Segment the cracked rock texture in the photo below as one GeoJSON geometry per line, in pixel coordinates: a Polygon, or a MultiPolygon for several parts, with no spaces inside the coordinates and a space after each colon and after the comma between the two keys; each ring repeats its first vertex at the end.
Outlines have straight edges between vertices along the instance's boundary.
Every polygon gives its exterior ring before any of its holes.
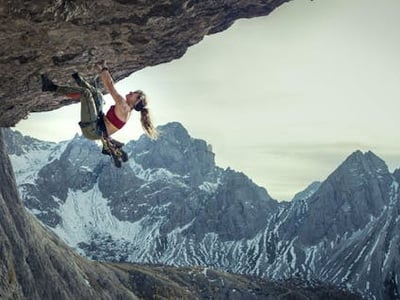
{"type": "Polygon", "coordinates": [[[99,0],[95,1],[81,0],[42,0],[28,1],[16,0],[10,1],[0,0],[0,75],[1,79],[0,98],[0,128],[13,126],[32,112],[49,111],[71,103],[68,99],[56,98],[48,93],[40,93],[40,73],[49,73],[56,82],[64,83],[71,82],[71,73],[78,71],[87,76],[94,76],[93,63],[101,59],[107,59],[114,78],[117,81],[144,67],[156,65],[181,57],[186,51],[188,47],[201,41],[205,35],[216,33],[226,29],[237,19],[267,15],[277,7],[290,0],[161,0],[155,1],[133,0],[99,0]]]}

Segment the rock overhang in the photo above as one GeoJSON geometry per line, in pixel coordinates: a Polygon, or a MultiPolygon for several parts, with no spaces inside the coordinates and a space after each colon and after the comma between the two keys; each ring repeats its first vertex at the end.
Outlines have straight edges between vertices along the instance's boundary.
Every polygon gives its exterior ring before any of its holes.
{"type": "Polygon", "coordinates": [[[164,0],[155,2],[136,0],[126,0],[72,1],[39,0],[35,1],[0,1],[0,75],[1,79],[0,98],[0,127],[12,127],[33,112],[49,111],[71,104],[70,100],[47,93],[42,93],[40,89],[40,74],[47,73],[58,83],[72,83],[71,73],[78,71],[87,76],[94,76],[93,64],[100,59],[107,59],[116,82],[143,68],[171,61],[182,56],[190,46],[199,42],[207,35],[223,31],[232,25],[236,19],[267,15],[280,5],[291,0],[226,0],[222,1],[206,0],[164,0]]]}

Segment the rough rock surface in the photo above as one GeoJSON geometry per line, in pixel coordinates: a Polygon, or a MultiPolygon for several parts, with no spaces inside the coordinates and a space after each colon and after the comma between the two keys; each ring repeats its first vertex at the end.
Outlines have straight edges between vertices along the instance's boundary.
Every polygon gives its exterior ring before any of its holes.
{"type": "Polygon", "coordinates": [[[211,0],[162,0],[156,1],[130,0],[103,0],[93,1],[81,0],[77,1],[61,0],[12,1],[0,0],[0,127],[11,127],[31,112],[52,110],[71,103],[70,101],[40,92],[40,73],[48,73],[59,83],[72,82],[70,76],[73,71],[77,70],[88,76],[93,75],[92,64],[102,58],[107,59],[115,80],[119,80],[144,67],[155,65],[181,57],[191,45],[198,43],[206,35],[221,31],[229,27],[236,19],[267,15],[277,7],[288,0],[248,0],[244,1],[230,0],[219,1],[211,0]]]}

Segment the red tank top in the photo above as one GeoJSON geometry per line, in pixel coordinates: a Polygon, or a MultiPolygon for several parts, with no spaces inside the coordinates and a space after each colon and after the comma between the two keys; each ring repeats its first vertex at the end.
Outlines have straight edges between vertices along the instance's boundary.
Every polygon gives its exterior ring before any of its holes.
{"type": "Polygon", "coordinates": [[[126,123],[119,119],[115,113],[115,105],[114,105],[112,106],[111,106],[106,115],[106,117],[110,122],[112,125],[119,129],[121,129],[125,124],[126,123]]]}

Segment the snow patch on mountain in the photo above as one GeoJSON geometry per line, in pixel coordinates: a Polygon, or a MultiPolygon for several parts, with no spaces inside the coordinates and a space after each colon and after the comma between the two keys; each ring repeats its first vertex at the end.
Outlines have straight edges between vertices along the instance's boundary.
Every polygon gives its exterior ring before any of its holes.
{"type": "Polygon", "coordinates": [[[67,146],[69,142],[62,142],[58,144],[50,144],[46,147],[39,147],[32,149],[25,149],[24,153],[19,155],[15,154],[9,155],[12,162],[16,178],[17,184],[19,185],[23,183],[33,183],[41,167],[51,162],[56,159],[59,159],[62,154],[67,146]]]}
{"type": "Polygon", "coordinates": [[[216,183],[206,181],[199,185],[199,189],[208,193],[211,194],[215,193],[220,185],[221,185],[221,182],[219,178],[216,183]]]}
{"type": "Polygon", "coordinates": [[[59,212],[63,217],[61,223],[53,230],[70,245],[79,249],[79,243],[88,241],[92,239],[94,235],[108,235],[116,240],[120,239],[127,240],[131,242],[140,242],[144,248],[148,248],[142,243],[147,240],[151,240],[154,235],[157,235],[159,224],[162,220],[156,223],[154,227],[150,228],[147,226],[148,222],[146,217],[139,221],[135,222],[122,221],[117,219],[112,213],[107,199],[105,199],[96,184],[93,189],[86,192],[76,191],[69,191],[67,199],[64,204],[60,207],[59,212]]]}

